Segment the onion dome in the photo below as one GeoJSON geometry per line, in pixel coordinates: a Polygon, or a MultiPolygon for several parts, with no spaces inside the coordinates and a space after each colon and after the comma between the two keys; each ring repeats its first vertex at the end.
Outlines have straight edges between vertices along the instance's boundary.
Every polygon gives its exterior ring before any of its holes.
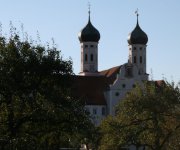
{"type": "Polygon", "coordinates": [[[100,39],[100,34],[98,30],[93,26],[90,20],[90,10],[89,12],[89,19],[87,25],[79,32],[78,37],[81,43],[82,42],[98,42],[100,39]]]}
{"type": "Polygon", "coordinates": [[[128,42],[130,45],[135,44],[139,44],[146,45],[148,41],[148,37],[146,33],[140,28],[138,21],[138,13],[137,16],[137,23],[135,28],[128,36],[128,42]]]}

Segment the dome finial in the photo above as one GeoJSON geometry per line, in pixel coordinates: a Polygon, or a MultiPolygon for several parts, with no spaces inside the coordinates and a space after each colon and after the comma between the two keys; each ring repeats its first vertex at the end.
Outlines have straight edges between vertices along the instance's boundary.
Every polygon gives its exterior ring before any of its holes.
{"type": "Polygon", "coordinates": [[[138,23],[139,11],[137,7],[137,11],[136,9],[135,13],[137,16],[137,25],[138,23]]]}
{"type": "Polygon", "coordinates": [[[91,9],[91,5],[89,1],[88,3],[88,8],[89,20],[90,22],[90,17],[91,9]]]}

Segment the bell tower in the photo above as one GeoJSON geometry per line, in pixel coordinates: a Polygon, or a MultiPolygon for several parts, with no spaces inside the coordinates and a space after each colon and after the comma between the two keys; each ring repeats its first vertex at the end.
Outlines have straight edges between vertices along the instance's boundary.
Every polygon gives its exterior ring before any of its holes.
{"type": "Polygon", "coordinates": [[[128,63],[132,65],[137,67],[138,71],[138,75],[143,76],[146,78],[148,78],[148,76],[146,72],[146,49],[147,45],[146,45],[148,41],[148,37],[146,33],[140,28],[138,19],[139,15],[138,12],[136,12],[137,16],[137,22],[136,26],[132,32],[128,35],[129,53],[128,63]]]}
{"type": "Polygon", "coordinates": [[[90,7],[89,10],[89,17],[87,25],[79,32],[78,37],[80,42],[81,48],[81,70],[79,74],[82,75],[87,75],[91,76],[99,74],[98,73],[98,45],[100,38],[100,34],[98,30],[92,25],[90,15],[90,7]]]}

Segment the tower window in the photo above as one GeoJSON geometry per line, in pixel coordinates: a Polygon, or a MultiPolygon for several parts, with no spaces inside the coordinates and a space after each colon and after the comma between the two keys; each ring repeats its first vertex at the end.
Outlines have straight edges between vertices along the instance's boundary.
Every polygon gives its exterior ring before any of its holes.
{"type": "Polygon", "coordinates": [[[136,47],[132,48],[135,50],[136,50],[136,47]]]}
{"type": "Polygon", "coordinates": [[[93,55],[92,53],[90,59],[91,57],[91,61],[93,61],[94,57],[93,59],[93,55]]]}
{"type": "Polygon", "coordinates": [[[142,47],[140,47],[140,50],[142,50],[142,47]]]}
{"type": "Polygon", "coordinates": [[[85,60],[87,63],[88,59],[87,54],[85,54],[85,60]]]}
{"type": "Polygon", "coordinates": [[[95,47],[93,46],[95,45],[91,45],[91,48],[95,47]]]}
{"type": "Polygon", "coordinates": [[[88,45],[85,45],[85,48],[88,48],[88,45]]]}
{"type": "Polygon", "coordinates": [[[140,56],[140,63],[142,63],[142,56],[140,56]]]}
{"type": "Polygon", "coordinates": [[[134,56],[134,63],[136,63],[136,56],[134,56]]]}

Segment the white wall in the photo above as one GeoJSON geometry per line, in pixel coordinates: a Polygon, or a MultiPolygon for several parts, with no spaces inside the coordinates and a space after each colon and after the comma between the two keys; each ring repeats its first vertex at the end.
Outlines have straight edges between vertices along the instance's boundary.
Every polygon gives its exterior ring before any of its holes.
{"type": "Polygon", "coordinates": [[[134,76],[130,77],[125,76],[125,65],[127,65],[128,64],[123,64],[121,68],[119,74],[117,74],[117,78],[111,86],[110,84],[110,90],[105,94],[107,101],[108,106],[106,107],[109,109],[108,111],[110,115],[115,115],[115,108],[118,103],[125,97],[126,93],[130,91],[135,87],[137,83],[140,84],[142,84],[142,81],[147,79],[148,77],[148,75],[145,77],[141,75],[141,77],[138,73],[138,68],[135,66],[133,66],[133,75],[134,76]]]}
{"type": "Polygon", "coordinates": [[[107,109],[106,105],[86,105],[85,108],[90,114],[92,121],[95,125],[99,125],[104,118],[106,118],[107,114],[107,109]]]}

